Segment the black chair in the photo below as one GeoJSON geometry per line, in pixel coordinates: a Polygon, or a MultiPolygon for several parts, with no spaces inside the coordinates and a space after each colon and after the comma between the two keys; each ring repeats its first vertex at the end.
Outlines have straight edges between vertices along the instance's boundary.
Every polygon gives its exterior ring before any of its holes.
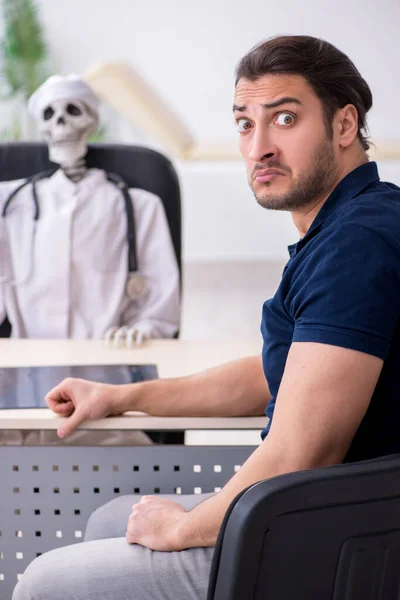
{"type": "MultiPolygon", "coordinates": [[[[181,258],[181,206],[179,182],[174,168],[169,160],[159,152],[146,148],[137,146],[113,144],[90,144],[86,158],[88,167],[94,167],[118,174],[128,183],[129,187],[141,188],[157,194],[163,202],[182,279],[181,258]]],[[[0,146],[0,181],[20,179],[44,171],[59,167],[48,160],[48,148],[44,143],[28,142],[2,142],[0,146]]],[[[0,337],[9,337],[12,330],[7,320],[0,325],[0,337]]]]}
{"type": "Polygon", "coordinates": [[[288,474],[260,482],[248,488],[234,500],[228,511],[220,531],[213,559],[207,600],[400,600],[400,454],[378,459],[288,474]]]}

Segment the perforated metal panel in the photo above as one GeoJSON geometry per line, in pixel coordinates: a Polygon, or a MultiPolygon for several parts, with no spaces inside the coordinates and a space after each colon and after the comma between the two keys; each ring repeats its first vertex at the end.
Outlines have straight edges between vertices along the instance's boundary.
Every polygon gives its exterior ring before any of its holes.
{"type": "Polygon", "coordinates": [[[0,478],[1,483],[0,510],[0,600],[10,600],[14,586],[28,564],[38,555],[54,548],[82,541],[87,520],[94,509],[119,495],[126,494],[197,494],[218,491],[237,470],[255,448],[251,447],[197,447],[173,446],[123,447],[0,447],[0,478]]]}

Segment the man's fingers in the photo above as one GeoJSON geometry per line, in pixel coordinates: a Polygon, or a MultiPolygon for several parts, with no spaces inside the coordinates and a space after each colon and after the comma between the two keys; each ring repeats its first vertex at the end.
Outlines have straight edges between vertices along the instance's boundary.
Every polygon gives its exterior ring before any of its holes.
{"type": "Polygon", "coordinates": [[[46,394],[45,400],[49,407],[53,409],[53,407],[67,401],[71,400],[71,396],[69,380],[65,379],[46,394]]]}
{"type": "Polygon", "coordinates": [[[59,428],[57,432],[59,437],[63,439],[67,437],[83,422],[87,419],[86,415],[81,411],[75,410],[72,414],[59,428]]]}
{"type": "Polygon", "coordinates": [[[141,497],[140,503],[145,503],[150,502],[154,500],[160,500],[160,498],[156,496],[152,495],[146,495],[141,497]]]}
{"type": "Polygon", "coordinates": [[[46,403],[51,410],[55,410],[60,406],[61,406],[66,403],[65,402],[59,398],[57,399],[54,397],[47,394],[44,399],[46,403]]]}
{"type": "Polygon", "coordinates": [[[49,405],[52,411],[62,417],[68,417],[74,412],[75,408],[73,403],[71,402],[65,402],[63,403],[57,403],[53,405],[49,405]]]}

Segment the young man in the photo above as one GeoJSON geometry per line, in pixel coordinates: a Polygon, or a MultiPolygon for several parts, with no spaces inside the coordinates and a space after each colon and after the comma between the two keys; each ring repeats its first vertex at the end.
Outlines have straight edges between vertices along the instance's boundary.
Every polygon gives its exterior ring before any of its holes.
{"type": "Polygon", "coordinates": [[[262,322],[264,345],[262,357],[251,357],[190,377],[117,387],[78,380],[65,380],[47,395],[48,405],[59,415],[67,417],[58,433],[66,438],[81,422],[135,409],[155,415],[221,416],[228,415],[259,415],[265,410],[270,419],[262,444],[220,492],[198,504],[199,498],[180,498],[180,504],[158,497],[126,497],[98,509],[89,521],[84,544],[48,552],[30,565],[18,586],[13,599],[110,598],[196,600],[205,599],[213,546],[223,517],[232,499],[251,483],[280,474],[400,451],[400,383],[395,371],[400,358],[399,320],[400,316],[400,188],[379,181],[376,165],[368,162],[368,144],[364,136],[366,115],[372,104],[371,90],[347,56],[323,40],[302,36],[275,37],[250,51],[238,64],[233,113],[238,126],[241,151],[247,167],[249,182],[259,203],[266,208],[290,211],[301,240],[289,248],[290,258],[275,296],[264,304],[262,322]]]}

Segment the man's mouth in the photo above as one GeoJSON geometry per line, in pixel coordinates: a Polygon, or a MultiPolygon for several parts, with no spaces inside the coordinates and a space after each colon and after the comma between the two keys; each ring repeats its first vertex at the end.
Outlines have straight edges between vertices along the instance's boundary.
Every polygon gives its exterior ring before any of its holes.
{"type": "Polygon", "coordinates": [[[253,179],[257,182],[268,182],[274,180],[276,177],[284,175],[284,173],[277,169],[271,168],[269,169],[257,170],[254,175],[253,179]]]}

